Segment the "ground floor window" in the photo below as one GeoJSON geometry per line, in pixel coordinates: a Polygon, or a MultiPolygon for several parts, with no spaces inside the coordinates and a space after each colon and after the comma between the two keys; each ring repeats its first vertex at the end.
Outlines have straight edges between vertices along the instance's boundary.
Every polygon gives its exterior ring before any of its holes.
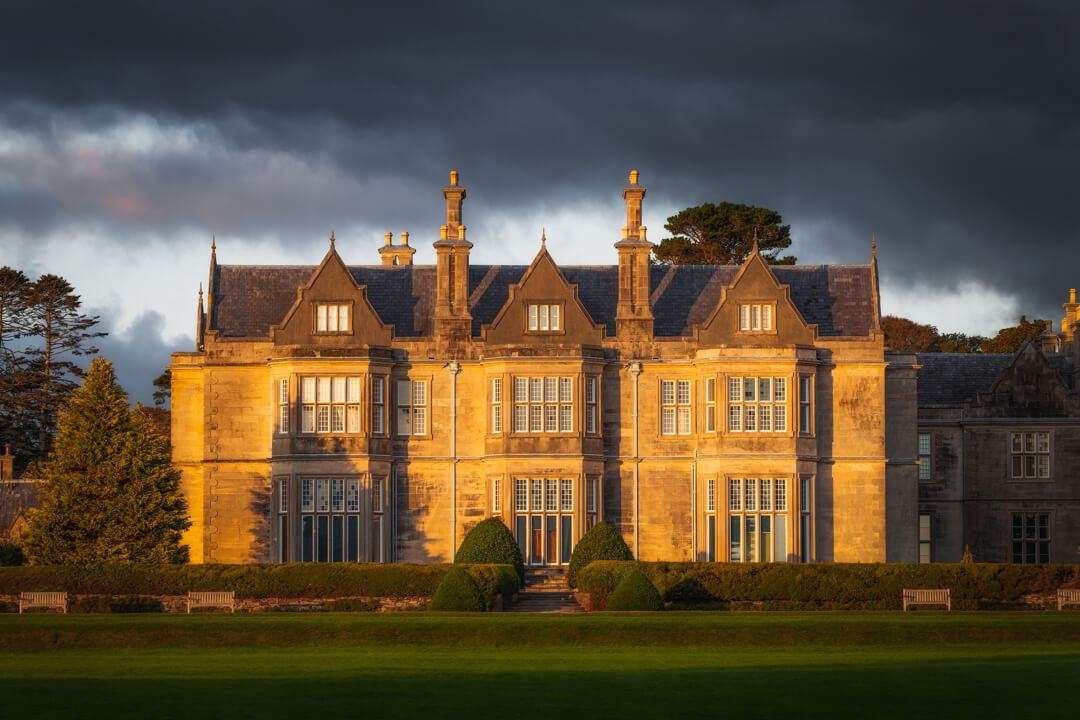
{"type": "Polygon", "coordinates": [[[1012,563],[1050,563],[1050,545],[1051,539],[1049,513],[1027,512],[1012,514],[1012,563]]]}
{"type": "Polygon", "coordinates": [[[599,520],[600,514],[599,510],[600,500],[600,477],[591,477],[586,480],[587,503],[586,506],[586,531],[592,528],[599,520]]]}
{"type": "MultiPolygon", "coordinates": [[[[729,478],[728,545],[730,562],[787,562],[787,480],[782,478],[729,478]]],[[[706,529],[715,537],[715,526],[706,529]]]]}
{"type": "Polygon", "coordinates": [[[931,531],[931,516],[928,514],[919,514],[919,563],[931,563],[932,536],[931,531]]]}
{"type": "Polygon", "coordinates": [[[514,522],[514,532],[526,564],[534,566],[568,564],[574,545],[573,516],[575,498],[574,480],[566,478],[514,478],[515,517],[514,522]]]}
{"type": "Polygon", "coordinates": [[[358,562],[361,554],[360,478],[302,478],[300,482],[301,498],[299,560],[306,562],[358,562]]]}

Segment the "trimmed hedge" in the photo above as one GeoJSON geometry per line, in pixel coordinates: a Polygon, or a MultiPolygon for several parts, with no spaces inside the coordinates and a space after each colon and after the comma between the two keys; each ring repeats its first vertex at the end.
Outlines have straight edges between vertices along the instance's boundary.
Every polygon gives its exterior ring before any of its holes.
{"type": "Polygon", "coordinates": [[[70,612],[77,613],[160,613],[164,611],[162,603],[154,598],[135,596],[110,597],[104,596],[83,596],[71,603],[70,612]]]}
{"type": "Polygon", "coordinates": [[[634,569],[642,571],[659,591],[663,599],[677,607],[752,609],[901,609],[903,588],[950,588],[953,609],[1004,608],[1020,606],[1026,596],[1050,596],[1060,587],[1080,587],[1080,565],[1032,565],[976,563],[971,565],[891,563],[886,564],[686,563],[597,561],[589,565],[580,575],[578,588],[591,594],[594,607],[603,608],[623,577],[634,569]]]}
{"type": "Polygon", "coordinates": [[[476,582],[467,570],[463,568],[452,568],[438,587],[431,604],[431,610],[438,611],[460,611],[481,612],[486,610],[486,601],[476,582]]]}
{"type": "Polygon", "coordinates": [[[639,569],[633,569],[622,577],[608,601],[605,609],[611,611],[655,611],[664,609],[664,603],[652,582],[639,569]]]}
{"type": "Polygon", "coordinates": [[[567,575],[568,584],[573,588],[579,587],[579,575],[587,566],[596,561],[633,561],[633,555],[619,533],[605,522],[601,521],[588,530],[574,547],[569,564],[567,575]]]}
{"type": "Polygon", "coordinates": [[[510,565],[516,570],[520,584],[524,585],[524,563],[520,549],[515,539],[503,521],[495,516],[479,522],[466,536],[454,557],[454,564],[489,564],[510,565]]]}
{"type": "MultiPolygon", "coordinates": [[[[117,596],[128,595],[184,595],[189,591],[234,591],[238,598],[328,598],[361,596],[372,597],[432,597],[440,583],[453,566],[445,564],[422,565],[365,563],[289,563],[270,564],[222,565],[216,564],[145,566],[133,565],[114,565],[97,568],[30,566],[0,568],[0,595],[13,595],[23,591],[64,591],[74,594],[117,596]]],[[[483,578],[484,587],[500,592],[509,585],[505,571],[478,569],[474,566],[471,570],[483,578]]]]}

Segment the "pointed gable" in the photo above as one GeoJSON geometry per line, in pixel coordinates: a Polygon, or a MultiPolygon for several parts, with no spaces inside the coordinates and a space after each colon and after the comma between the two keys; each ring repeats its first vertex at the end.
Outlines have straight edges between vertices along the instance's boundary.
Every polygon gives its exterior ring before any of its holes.
{"type": "Polygon", "coordinates": [[[346,347],[362,345],[390,346],[393,335],[392,328],[383,323],[367,299],[367,287],[358,284],[337,253],[332,243],[331,248],[305,285],[298,288],[297,297],[280,325],[271,327],[271,338],[276,345],[308,345],[332,347],[346,347]],[[320,306],[326,306],[329,313],[339,313],[342,306],[346,308],[347,328],[321,330],[316,326],[320,306]]]}
{"type": "Polygon", "coordinates": [[[519,281],[509,286],[509,296],[492,323],[483,328],[484,341],[493,345],[514,344],[537,345],[600,345],[604,337],[604,328],[595,323],[579,299],[577,286],[569,284],[543,244],[536,257],[519,281]],[[535,329],[529,330],[530,306],[535,306],[538,312],[557,306],[559,329],[541,329],[539,320],[535,329]]]}
{"type": "Polygon", "coordinates": [[[1070,391],[1063,380],[1060,372],[1054,368],[1032,338],[1028,338],[1002,369],[997,379],[988,391],[978,393],[972,407],[980,415],[986,417],[1080,417],[1080,393],[1070,391]]]}
{"type": "Polygon", "coordinates": [[[701,346],[767,346],[801,344],[814,344],[817,334],[816,326],[808,324],[791,300],[789,286],[780,283],[760,254],[754,251],[723,291],[715,308],[699,327],[697,337],[701,346]],[[740,312],[759,318],[747,329],[741,329],[740,312]]]}

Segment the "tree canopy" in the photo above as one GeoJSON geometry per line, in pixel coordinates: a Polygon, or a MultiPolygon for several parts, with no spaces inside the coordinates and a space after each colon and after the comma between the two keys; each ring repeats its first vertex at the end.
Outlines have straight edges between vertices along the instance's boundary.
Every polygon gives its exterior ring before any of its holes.
{"type": "Polygon", "coordinates": [[[664,239],[653,248],[654,260],[659,263],[682,264],[729,265],[742,264],[750,254],[756,236],[759,249],[764,259],[771,264],[796,264],[794,255],[779,256],[779,252],[791,245],[790,225],[783,225],[781,214],[771,209],[736,203],[722,202],[718,204],[707,203],[685,209],[667,219],[665,229],[673,235],[664,239]]]}
{"type": "Polygon", "coordinates": [[[96,565],[108,562],[178,563],[188,561],[188,548],[180,544],[182,531],[189,527],[186,504],[179,490],[180,474],[172,465],[169,443],[144,413],[130,411],[125,393],[117,383],[111,363],[95,357],[83,385],[74,392],[60,414],[57,437],[41,482],[41,507],[32,512],[23,548],[32,564],[96,565]]]}
{"type": "Polygon", "coordinates": [[[881,326],[884,333],[886,346],[893,350],[908,352],[928,352],[937,351],[939,336],[937,328],[932,325],[921,324],[905,318],[890,315],[882,317],[881,326]]]}
{"type": "Polygon", "coordinates": [[[1018,325],[1000,329],[995,337],[984,341],[981,346],[982,352],[991,353],[1014,353],[1028,337],[1037,338],[1047,330],[1046,321],[1040,320],[1027,321],[1026,316],[1021,316],[1018,325]]]}

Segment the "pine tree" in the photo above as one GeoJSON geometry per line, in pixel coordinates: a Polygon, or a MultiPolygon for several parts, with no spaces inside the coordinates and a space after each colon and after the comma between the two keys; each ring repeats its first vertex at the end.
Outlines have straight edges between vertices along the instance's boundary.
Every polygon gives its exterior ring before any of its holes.
{"type": "Polygon", "coordinates": [[[29,296],[33,285],[21,271],[5,266],[0,269],[0,445],[10,444],[20,462],[36,454],[36,446],[39,435],[35,415],[28,406],[27,397],[31,384],[26,361],[24,343],[19,342],[29,331],[29,296]]]}
{"type": "Polygon", "coordinates": [[[90,344],[93,339],[107,335],[102,332],[89,332],[99,321],[99,317],[85,315],[80,312],[81,300],[66,279],[46,273],[36,281],[27,296],[29,314],[27,334],[39,338],[40,344],[27,353],[32,390],[27,395],[29,403],[34,409],[38,426],[38,456],[47,455],[59,408],[86,374],[70,357],[96,354],[99,350],[90,344]]]}
{"type": "Polygon", "coordinates": [[[118,385],[110,362],[97,357],[92,363],[83,386],[74,392],[60,416],[57,438],[44,472],[41,507],[32,513],[24,543],[25,554],[33,564],[95,565],[110,562],[178,563],[187,561],[188,549],[180,544],[181,534],[190,524],[186,516],[186,504],[179,492],[179,474],[171,464],[169,443],[143,415],[130,411],[124,391],[118,385]]]}

